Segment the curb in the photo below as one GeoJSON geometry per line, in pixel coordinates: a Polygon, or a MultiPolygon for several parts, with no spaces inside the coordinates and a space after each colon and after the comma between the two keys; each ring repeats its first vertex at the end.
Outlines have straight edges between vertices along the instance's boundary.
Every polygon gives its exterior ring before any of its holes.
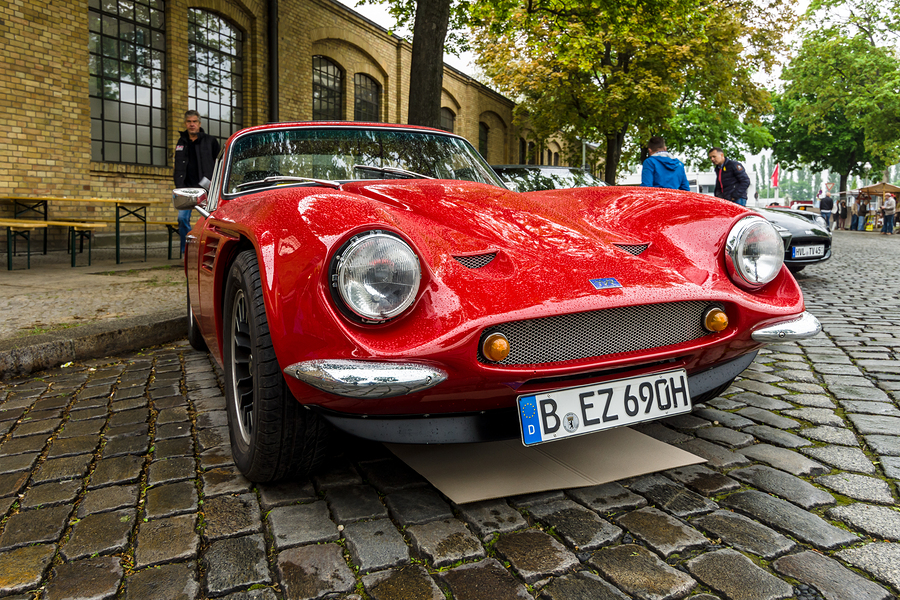
{"type": "Polygon", "coordinates": [[[69,362],[103,357],[166,343],[185,338],[187,329],[185,312],[181,310],[171,310],[111,321],[92,323],[75,328],[41,335],[0,341],[0,380],[7,380],[16,377],[24,376],[69,362]]]}

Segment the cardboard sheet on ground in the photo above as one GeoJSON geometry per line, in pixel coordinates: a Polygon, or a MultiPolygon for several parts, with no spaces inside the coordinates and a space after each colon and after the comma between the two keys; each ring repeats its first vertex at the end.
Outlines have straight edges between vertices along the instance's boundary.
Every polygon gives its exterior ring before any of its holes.
{"type": "Polygon", "coordinates": [[[391,451],[454,502],[459,504],[534,492],[590,486],[648,473],[705,462],[702,458],[628,428],[621,428],[525,448],[519,440],[471,444],[435,445],[412,445],[386,444],[391,451]]]}

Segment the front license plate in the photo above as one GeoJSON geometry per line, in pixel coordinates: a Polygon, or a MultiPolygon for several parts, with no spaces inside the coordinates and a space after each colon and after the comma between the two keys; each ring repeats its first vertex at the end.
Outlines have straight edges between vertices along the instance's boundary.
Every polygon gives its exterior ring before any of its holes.
{"type": "Polygon", "coordinates": [[[689,412],[692,408],[685,369],[679,369],[660,373],[559,390],[535,395],[521,396],[517,399],[523,443],[527,446],[595,432],[689,412]]]}
{"type": "Polygon", "coordinates": [[[816,245],[814,246],[796,246],[792,248],[792,258],[806,258],[811,257],[824,256],[825,252],[825,245],[816,245]]]}

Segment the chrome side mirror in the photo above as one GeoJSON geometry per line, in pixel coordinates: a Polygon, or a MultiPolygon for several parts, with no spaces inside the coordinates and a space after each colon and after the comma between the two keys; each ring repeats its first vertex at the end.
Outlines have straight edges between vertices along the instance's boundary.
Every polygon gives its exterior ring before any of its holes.
{"type": "Polygon", "coordinates": [[[211,214],[199,205],[206,204],[207,198],[207,190],[202,188],[179,188],[173,190],[172,197],[174,207],[179,210],[186,210],[195,209],[206,218],[211,214]]]}

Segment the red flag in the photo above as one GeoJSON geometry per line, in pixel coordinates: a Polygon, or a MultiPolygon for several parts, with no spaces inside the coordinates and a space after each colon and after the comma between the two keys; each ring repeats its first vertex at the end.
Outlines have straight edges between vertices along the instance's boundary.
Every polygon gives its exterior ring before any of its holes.
{"type": "Polygon", "coordinates": [[[779,184],[779,176],[780,164],[776,163],[771,179],[772,187],[777,188],[779,184]]]}

